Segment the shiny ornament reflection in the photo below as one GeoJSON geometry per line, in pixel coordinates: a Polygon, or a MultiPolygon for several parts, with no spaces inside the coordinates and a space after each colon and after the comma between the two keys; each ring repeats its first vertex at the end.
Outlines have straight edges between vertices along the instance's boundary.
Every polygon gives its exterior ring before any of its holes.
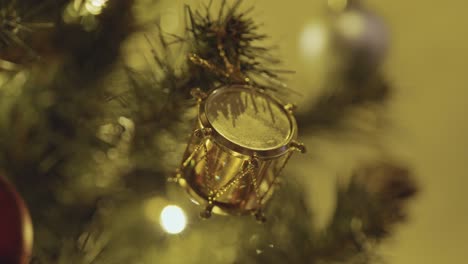
{"type": "Polygon", "coordinates": [[[363,9],[354,8],[344,12],[338,16],[334,25],[338,42],[342,48],[347,50],[354,54],[359,55],[361,60],[373,67],[380,64],[386,56],[390,37],[388,29],[384,21],[377,15],[363,9]]]}
{"type": "Polygon", "coordinates": [[[166,232],[170,234],[177,234],[181,232],[185,229],[187,223],[185,214],[183,210],[179,207],[174,205],[169,205],[164,208],[161,213],[160,217],[160,221],[161,225],[166,232]]]}

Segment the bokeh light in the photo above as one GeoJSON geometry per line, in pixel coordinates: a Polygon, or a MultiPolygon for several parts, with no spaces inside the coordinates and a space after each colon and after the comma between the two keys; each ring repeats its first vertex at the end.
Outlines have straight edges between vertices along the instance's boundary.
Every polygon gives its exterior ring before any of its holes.
{"type": "Polygon", "coordinates": [[[345,12],[338,20],[337,23],[338,30],[344,34],[342,35],[349,39],[357,39],[364,34],[365,28],[365,20],[362,14],[356,11],[345,12]]]}
{"type": "Polygon", "coordinates": [[[94,15],[96,15],[100,14],[107,3],[107,0],[90,0],[92,1],[88,1],[85,3],[85,7],[88,12],[94,15]]]}
{"type": "Polygon", "coordinates": [[[108,0],[75,0],[70,2],[63,12],[63,19],[65,23],[70,24],[81,24],[86,31],[91,31],[97,28],[98,22],[96,16],[102,13],[108,2],[108,0]]]}
{"type": "Polygon", "coordinates": [[[177,234],[181,232],[185,229],[187,223],[185,214],[183,210],[179,207],[174,205],[167,205],[162,211],[160,217],[160,223],[164,230],[168,233],[173,234],[177,234]]]}
{"type": "Polygon", "coordinates": [[[300,36],[300,49],[305,59],[311,60],[323,54],[327,45],[328,39],[328,35],[326,26],[322,23],[308,23],[304,28],[300,36]]]}

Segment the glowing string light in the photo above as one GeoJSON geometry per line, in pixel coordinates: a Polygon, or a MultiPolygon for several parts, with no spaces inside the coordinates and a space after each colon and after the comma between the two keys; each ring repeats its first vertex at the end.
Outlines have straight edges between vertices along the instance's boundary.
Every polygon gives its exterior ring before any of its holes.
{"type": "Polygon", "coordinates": [[[181,208],[177,206],[173,205],[167,205],[162,211],[160,215],[160,223],[163,228],[167,233],[172,234],[177,234],[181,232],[185,229],[187,223],[185,214],[181,208]]]}

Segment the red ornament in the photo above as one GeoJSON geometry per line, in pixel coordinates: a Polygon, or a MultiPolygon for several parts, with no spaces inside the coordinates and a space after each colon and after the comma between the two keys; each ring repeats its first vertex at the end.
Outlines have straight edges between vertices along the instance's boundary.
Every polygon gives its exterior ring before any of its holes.
{"type": "Polygon", "coordinates": [[[32,225],[29,213],[24,202],[18,193],[10,183],[8,183],[0,174],[0,263],[5,264],[24,264],[28,263],[31,254],[33,237],[32,225]]]}

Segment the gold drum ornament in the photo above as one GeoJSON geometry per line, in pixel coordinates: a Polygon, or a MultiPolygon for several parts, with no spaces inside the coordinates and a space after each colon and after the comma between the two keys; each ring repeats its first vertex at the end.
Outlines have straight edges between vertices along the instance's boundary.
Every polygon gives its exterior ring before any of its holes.
{"type": "Polygon", "coordinates": [[[205,218],[210,217],[212,213],[237,215],[254,214],[259,221],[265,220],[262,210],[267,201],[271,198],[279,176],[294,151],[306,152],[303,144],[296,142],[297,132],[297,126],[292,111],[294,106],[290,104],[283,105],[280,101],[261,90],[241,85],[233,85],[220,88],[206,94],[197,89],[191,92],[198,100],[198,118],[189,143],[184,154],[182,163],[177,172],[176,178],[180,185],[186,189],[196,203],[204,205],[205,209],[200,215],[205,218]]]}

